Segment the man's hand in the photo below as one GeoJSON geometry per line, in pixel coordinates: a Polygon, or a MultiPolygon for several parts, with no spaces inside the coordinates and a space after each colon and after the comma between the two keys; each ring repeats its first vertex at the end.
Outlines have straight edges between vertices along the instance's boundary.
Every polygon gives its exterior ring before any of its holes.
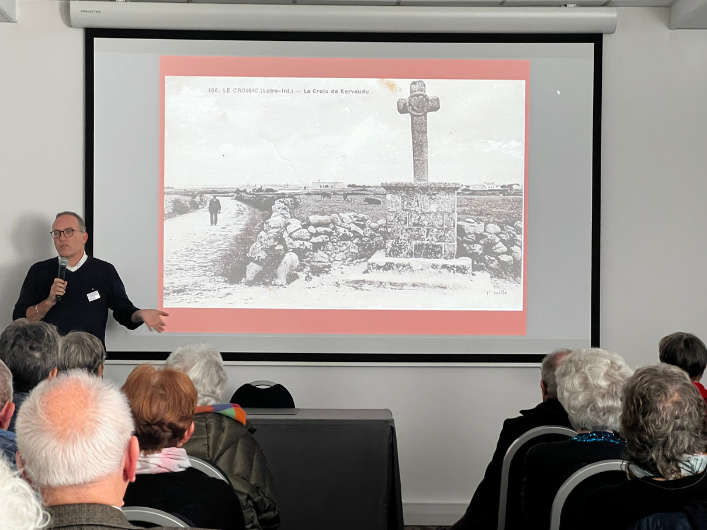
{"type": "Polygon", "coordinates": [[[50,290],[49,296],[47,301],[53,305],[57,303],[56,296],[62,296],[65,294],[66,290],[67,281],[63,280],[59,278],[55,278],[50,290]]]}
{"type": "Polygon", "coordinates": [[[165,322],[160,318],[163,316],[170,316],[166,312],[154,309],[143,309],[145,310],[140,310],[134,313],[132,317],[133,322],[144,322],[148,329],[156,331],[160,333],[163,332],[166,326],[165,322]]]}

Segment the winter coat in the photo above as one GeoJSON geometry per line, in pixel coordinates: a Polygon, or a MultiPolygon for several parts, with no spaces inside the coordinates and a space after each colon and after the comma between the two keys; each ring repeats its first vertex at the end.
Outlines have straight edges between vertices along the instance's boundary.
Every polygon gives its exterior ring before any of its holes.
{"type": "Polygon", "coordinates": [[[184,447],[188,455],[214,463],[227,475],[240,500],[247,530],[275,530],[279,527],[280,519],[277,507],[274,480],[267,466],[267,460],[258,442],[253,435],[255,429],[249,423],[243,424],[232,418],[216,412],[196,412],[193,417],[195,428],[194,433],[184,447]]]}

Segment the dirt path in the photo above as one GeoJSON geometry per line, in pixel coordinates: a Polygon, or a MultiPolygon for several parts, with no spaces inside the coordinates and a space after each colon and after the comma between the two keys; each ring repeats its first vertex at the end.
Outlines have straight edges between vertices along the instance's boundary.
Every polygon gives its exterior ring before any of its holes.
{"type": "Polygon", "coordinates": [[[194,301],[207,293],[212,297],[219,284],[228,285],[218,269],[222,265],[224,256],[230,250],[233,239],[245,228],[250,219],[250,207],[240,202],[227,198],[220,199],[222,210],[218,217],[218,225],[211,227],[208,207],[167,220],[164,226],[164,297],[165,307],[179,301],[194,301]]]}

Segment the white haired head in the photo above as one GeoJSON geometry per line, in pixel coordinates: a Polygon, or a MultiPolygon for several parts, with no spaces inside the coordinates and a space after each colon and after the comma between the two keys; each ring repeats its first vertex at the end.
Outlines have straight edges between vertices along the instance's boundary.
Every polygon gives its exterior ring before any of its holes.
{"type": "Polygon", "coordinates": [[[0,500],[0,522],[3,530],[38,530],[46,527],[49,521],[49,516],[42,506],[41,500],[36,493],[25,480],[23,480],[4,458],[0,458],[0,500]]]}
{"type": "Polygon", "coordinates": [[[126,398],[114,384],[103,380],[82,370],[73,370],[61,374],[52,380],[45,380],[32,391],[20,409],[16,427],[19,453],[26,473],[36,487],[40,488],[89,484],[119,471],[134,428],[131,412],[126,398]]]}
{"type": "Polygon", "coordinates": [[[622,357],[616,353],[597,348],[575,350],[562,361],[556,373],[559,400],[567,412],[572,425],[576,430],[595,431],[619,431],[622,404],[621,397],[624,383],[634,373],[622,357]]]}
{"type": "Polygon", "coordinates": [[[166,365],[180,370],[187,373],[196,388],[198,395],[198,406],[214,405],[220,403],[227,381],[227,377],[220,352],[215,348],[202,344],[191,344],[179,348],[170,354],[166,361],[166,365]]]}

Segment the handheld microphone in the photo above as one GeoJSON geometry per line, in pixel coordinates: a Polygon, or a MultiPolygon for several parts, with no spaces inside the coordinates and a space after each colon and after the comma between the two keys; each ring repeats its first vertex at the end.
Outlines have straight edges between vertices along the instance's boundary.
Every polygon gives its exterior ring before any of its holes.
{"type": "MultiPolygon", "coordinates": [[[[68,259],[64,257],[60,257],[58,261],[59,261],[59,266],[58,273],[57,277],[61,279],[61,280],[65,280],[66,272],[68,264],[68,259]]],[[[61,295],[56,295],[56,301],[59,302],[63,299],[61,295]]]]}

